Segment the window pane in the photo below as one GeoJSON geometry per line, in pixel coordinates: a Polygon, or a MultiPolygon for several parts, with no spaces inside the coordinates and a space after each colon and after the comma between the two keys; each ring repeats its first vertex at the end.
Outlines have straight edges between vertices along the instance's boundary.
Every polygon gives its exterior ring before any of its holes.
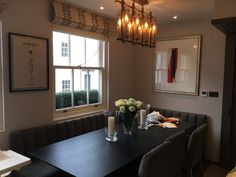
{"type": "Polygon", "coordinates": [[[80,65],[85,64],[85,38],[83,37],[72,35],[70,35],[71,51],[71,64],[72,66],[76,66],[80,65]]]}
{"type": "Polygon", "coordinates": [[[70,69],[56,69],[55,74],[56,75],[55,80],[56,98],[56,109],[58,109],[70,107],[72,106],[72,101],[71,97],[72,89],[72,70],[70,69]]]}
{"type": "Polygon", "coordinates": [[[75,71],[74,69],[74,106],[78,106],[87,104],[87,95],[86,84],[86,80],[87,70],[76,69],[75,71]]]}
{"type": "Polygon", "coordinates": [[[97,40],[86,38],[86,66],[95,67],[99,67],[101,66],[99,58],[101,54],[102,55],[99,43],[101,43],[97,40]]]}
{"type": "Polygon", "coordinates": [[[69,35],[64,33],[57,32],[53,32],[53,57],[54,65],[58,65],[67,66],[70,64],[69,51],[69,35]]]}
{"type": "Polygon", "coordinates": [[[89,86],[89,101],[90,105],[92,103],[97,103],[101,102],[101,99],[100,99],[102,91],[101,93],[101,86],[102,82],[101,75],[101,71],[99,70],[89,70],[89,76],[87,81],[89,86]]]}

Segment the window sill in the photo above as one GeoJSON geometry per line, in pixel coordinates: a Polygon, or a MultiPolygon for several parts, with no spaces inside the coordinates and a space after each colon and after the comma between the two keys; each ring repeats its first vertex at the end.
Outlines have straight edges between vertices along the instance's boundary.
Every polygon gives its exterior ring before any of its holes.
{"type": "Polygon", "coordinates": [[[60,111],[55,112],[53,121],[58,121],[74,119],[80,118],[84,118],[89,116],[98,115],[96,114],[101,114],[107,109],[104,107],[99,107],[101,108],[93,109],[86,109],[78,111],[73,110],[71,111],[66,112],[60,111]]]}

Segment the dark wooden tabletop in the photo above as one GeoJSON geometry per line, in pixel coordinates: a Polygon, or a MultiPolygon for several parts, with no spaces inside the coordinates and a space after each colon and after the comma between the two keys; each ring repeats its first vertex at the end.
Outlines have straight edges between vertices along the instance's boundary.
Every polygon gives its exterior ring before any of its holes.
{"type": "Polygon", "coordinates": [[[116,170],[136,159],[140,157],[154,147],[162,143],[167,138],[177,132],[184,130],[191,132],[195,125],[183,122],[178,125],[178,128],[173,129],[169,129],[158,127],[152,127],[147,130],[139,130],[136,125],[132,135],[125,135],[122,131],[122,129],[119,130],[118,135],[118,142],[112,143],[105,141],[105,133],[104,129],[100,129],[92,132],[75,137],[56,143],[34,150],[28,153],[32,156],[48,163],[74,176],[81,177],[103,177],[110,174],[116,170]]]}

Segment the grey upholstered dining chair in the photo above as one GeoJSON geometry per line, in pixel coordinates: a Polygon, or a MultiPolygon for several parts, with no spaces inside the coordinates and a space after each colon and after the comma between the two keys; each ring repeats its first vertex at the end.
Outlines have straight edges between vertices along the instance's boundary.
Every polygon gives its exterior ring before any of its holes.
{"type": "Polygon", "coordinates": [[[202,163],[203,157],[205,152],[206,138],[207,133],[208,125],[205,123],[193,131],[190,137],[189,142],[187,148],[186,158],[183,166],[183,170],[184,176],[189,177],[193,177],[197,175],[194,175],[193,172],[194,168],[198,177],[199,176],[203,177],[203,167],[202,163]]]}
{"type": "Polygon", "coordinates": [[[140,165],[138,175],[140,177],[173,177],[180,176],[180,174],[181,166],[183,162],[185,157],[185,153],[187,142],[187,137],[186,132],[182,131],[167,139],[164,143],[154,148],[150,151],[145,154],[142,159],[140,165]]]}

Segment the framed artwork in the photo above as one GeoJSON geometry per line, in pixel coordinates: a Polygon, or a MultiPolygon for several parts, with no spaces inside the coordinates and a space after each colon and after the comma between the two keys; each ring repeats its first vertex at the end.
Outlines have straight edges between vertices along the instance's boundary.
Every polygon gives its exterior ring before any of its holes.
{"type": "Polygon", "coordinates": [[[13,33],[9,33],[9,56],[10,60],[9,64],[10,78],[10,92],[25,91],[49,90],[49,62],[48,43],[48,39],[39,37],[30,36],[19,34],[13,33]]]}
{"type": "Polygon", "coordinates": [[[162,92],[183,94],[194,95],[198,95],[199,71],[200,60],[201,36],[188,36],[186,37],[173,38],[163,39],[158,41],[155,54],[154,75],[154,91],[158,92],[162,92]]]}

